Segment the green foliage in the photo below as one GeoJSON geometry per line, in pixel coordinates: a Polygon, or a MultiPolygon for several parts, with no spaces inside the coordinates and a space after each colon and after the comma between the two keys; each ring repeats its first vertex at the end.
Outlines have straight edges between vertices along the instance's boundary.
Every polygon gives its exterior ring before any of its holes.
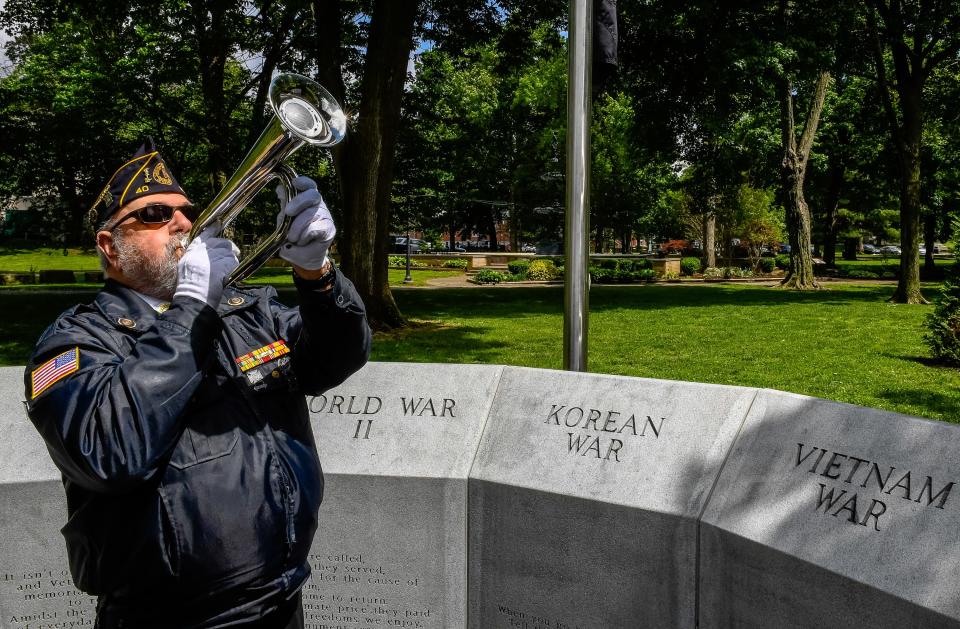
{"type": "Polygon", "coordinates": [[[763,257],[759,259],[758,266],[759,270],[763,273],[768,274],[773,272],[776,267],[776,262],[774,258],[767,257],[763,257]]]}
{"type": "Polygon", "coordinates": [[[866,270],[856,269],[852,269],[846,273],[846,277],[853,279],[876,279],[880,278],[880,275],[874,272],[866,270]]]}
{"type": "Polygon", "coordinates": [[[557,268],[551,260],[543,259],[536,259],[530,263],[526,274],[528,279],[538,281],[544,281],[553,280],[557,278],[559,274],[557,268]]]}
{"type": "Polygon", "coordinates": [[[953,248],[955,252],[956,260],[941,288],[935,302],[934,311],[928,315],[925,323],[927,329],[924,339],[934,357],[942,362],[955,366],[960,366],[960,217],[953,221],[954,237],[953,248]]]}
{"type": "Polygon", "coordinates": [[[743,278],[749,278],[754,276],[753,272],[748,269],[744,269],[737,267],[709,267],[703,270],[703,277],[706,279],[720,279],[743,278]]]}
{"type": "Polygon", "coordinates": [[[455,258],[453,259],[445,260],[442,266],[445,268],[462,269],[466,269],[468,266],[468,260],[461,258],[455,258]]]}
{"type": "MultiPolygon", "coordinates": [[[[388,266],[395,267],[406,267],[406,257],[402,255],[394,255],[392,256],[388,256],[388,266]]],[[[429,266],[414,258],[410,258],[410,268],[423,268],[429,266]]]]}
{"type": "Polygon", "coordinates": [[[944,283],[937,298],[934,311],[927,316],[926,323],[927,332],[923,337],[933,356],[944,363],[960,367],[960,280],[956,275],[944,283]]]}
{"type": "Polygon", "coordinates": [[[780,254],[775,257],[775,264],[777,268],[784,270],[789,270],[791,262],[790,260],[790,256],[786,254],[780,254]]]}
{"type": "Polygon", "coordinates": [[[508,279],[507,275],[501,272],[487,269],[485,269],[476,273],[473,277],[474,281],[478,284],[498,284],[508,279]]]}
{"type": "Polygon", "coordinates": [[[527,259],[516,259],[508,262],[507,266],[510,273],[514,275],[526,276],[531,263],[531,261],[527,259]]]}
{"type": "Polygon", "coordinates": [[[690,276],[700,271],[702,265],[700,259],[692,257],[686,257],[681,259],[680,265],[681,275],[690,276]]]}
{"type": "Polygon", "coordinates": [[[650,269],[631,270],[627,268],[613,269],[596,266],[590,266],[589,271],[592,282],[600,284],[643,282],[652,282],[659,279],[657,274],[654,270],[650,269]]]}

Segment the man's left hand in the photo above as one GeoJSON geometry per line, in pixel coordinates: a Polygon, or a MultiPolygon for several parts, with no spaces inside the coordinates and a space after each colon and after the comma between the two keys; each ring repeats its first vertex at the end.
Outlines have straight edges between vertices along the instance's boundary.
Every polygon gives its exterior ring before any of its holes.
{"type": "MultiPolygon", "coordinates": [[[[322,269],[327,261],[327,252],[337,232],[332,217],[321,196],[314,181],[307,176],[300,176],[293,181],[293,185],[300,192],[290,200],[282,210],[278,221],[286,216],[294,217],[287,234],[287,241],[279,249],[279,256],[297,267],[310,271],[322,269]]],[[[278,187],[277,192],[282,199],[283,187],[278,187]]]]}

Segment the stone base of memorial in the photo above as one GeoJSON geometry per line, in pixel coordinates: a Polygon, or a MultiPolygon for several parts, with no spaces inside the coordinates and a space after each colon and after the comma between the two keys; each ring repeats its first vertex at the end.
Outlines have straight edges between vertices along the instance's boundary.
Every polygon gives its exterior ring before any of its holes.
{"type": "Polygon", "coordinates": [[[65,542],[59,531],[66,522],[66,502],[60,474],[53,464],[42,440],[25,413],[23,406],[23,368],[0,368],[0,629],[74,628],[93,627],[97,600],[74,588],[67,561],[65,542]]]}
{"type": "Polygon", "coordinates": [[[528,629],[668,627],[692,627],[696,617],[697,520],[732,440],[756,392],[750,389],[505,367],[470,478],[470,628],[524,627],[528,629]]]}
{"type": "MultiPolygon", "coordinates": [[[[336,389],[308,400],[327,485],[311,559],[313,574],[303,593],[307,629],[403,627],[414,629],[606,629],[624,627],[960,627],[960,489],[960,427],[769,390],[496,366],[371,363],[336,389]]],[[[72,587],[60,530],[67,518],[60,477],[22,407],[22,368],[1,368],[0,381],[0,629],[31,629],[93,626],[94,601],[72,587]]]]}
{"type": "Polygon", "coordinates": [[[956,587],[960,568],[960,497],[955,486],[960,479],[960,444],[957,426],[784,393],[765,391],[758,396],[720,477],[701,526],[700,627],[759,626],[960,627],[960,590],[956,587]]]}
{"type": "Polygon", "coordinates": [[[412,365],[382,363],[370,364],[339,387],[308,401],[327,484],[311,559],[313,574],[303,593],[307,629],[326,627],[404,627],[414,629],[442,629],[466,626],[467,530],[467,478],[502,369],[498,366],[466,365],[412,365]]]}

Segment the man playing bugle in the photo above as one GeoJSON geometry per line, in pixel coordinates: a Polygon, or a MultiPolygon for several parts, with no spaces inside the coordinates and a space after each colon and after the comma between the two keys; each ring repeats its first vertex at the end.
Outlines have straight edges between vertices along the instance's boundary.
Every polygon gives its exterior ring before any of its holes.
{"type": "Polygon", "coordinates": [[[293,182],[298,192],[281,211],[293,219],[280,255],[291,263],[300,306],[292,309],[280,304],[272,287],[224,288],[225,279],[237,265],[237,249],[230,241],[205,232],[188,243],[187,237],[197,213],[150,140],[110,178],[94,207],[99,215],[97,242],[107,281],[92,303],[66,310],[42,335],[24,372],[28,412],[63,477],[69,517],[63,529],[73,580],[79,589],[98,597],[97,628],[171,629],[229,627],[283,628],[304,627],[300,591],[310,572],[307,556],[316,530],[323,481],[305,399],[342,382],[366,362],[371,341],[364,308],[351,282],[336,269],[326,254],[337,230],[313,180],[302,176],[293,182]]]}

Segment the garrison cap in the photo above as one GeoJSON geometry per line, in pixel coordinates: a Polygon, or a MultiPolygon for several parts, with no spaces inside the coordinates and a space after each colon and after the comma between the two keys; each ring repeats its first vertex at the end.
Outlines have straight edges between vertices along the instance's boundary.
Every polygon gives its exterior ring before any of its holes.
{"type": "Polygon", "coordinates": [[[91,208],[91,222],[98,225],[102,228],[115,213],[124,205],[139,197],[160,193],[175,193],[186,194],[174,177],[156,148],[152,137],[147,137],[143,144],[132,157],[120,166],[110,178],[91,208]]]}

